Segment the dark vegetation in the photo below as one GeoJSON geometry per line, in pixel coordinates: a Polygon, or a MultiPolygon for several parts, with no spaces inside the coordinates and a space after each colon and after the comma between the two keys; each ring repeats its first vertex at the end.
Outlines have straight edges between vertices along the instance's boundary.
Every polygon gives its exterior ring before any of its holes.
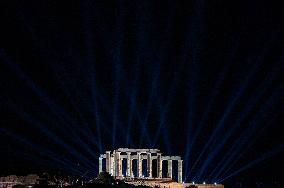
{"type": "MultiPolygon", "coordinates": [[[[93,180],[87,183],[82,182],[84,181],[78,180],[80,181],[75,181],[72,185],[64,186],[64,188],[108,188],[112,187],[121,188],[151,188],[148,186],[142,185],[136,186],[129,184],[128,184],[123,181],[118,180],[114,179],[111,175],[105,172],[102,172],[93,180]]],[[[33,188],[54,188],[61,187],[61,185],[59,184],[52,185],[48,184],[49,180],[48,177],[41,177],[38,185],[33,186],[33,188]]],[[[26,188],[25,186],[21,185],[16,185],[12,187],[15,188],[26,188]]]]}
{"type": "Polygon", "coordinates": [[[198,187],[194,185],[190,185],[185,188],[198,188],[198,187]]]}

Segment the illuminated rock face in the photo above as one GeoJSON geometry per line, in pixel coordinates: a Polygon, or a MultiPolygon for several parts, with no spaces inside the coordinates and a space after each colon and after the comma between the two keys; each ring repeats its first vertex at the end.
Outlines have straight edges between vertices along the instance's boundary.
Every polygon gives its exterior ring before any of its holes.
{"type": "Polygon", "coordinates": [[[38,183],[39,176],[35,174],[30,174],[26,176],[21,176],[11,175],[4,177],[0,177],[0,187],[12,188],[14,185],[18,185],[20,184],[25,186],[26,185],[34,185],[38,183]]]}
{"type": "Polygon", "coordinates": [[[167,178],[172,178],[172,161],[178,161],[178,182],[182,184],[182,160],[180,156],[163,156],[159,149],[138,149],[120,148],[113,151],[106,151],[106,153],[100,155],[99,160],[99,172],[103,172],[103,159],[105,159],[105,165],[106,172],[110,173],[113,176],[120,179],[122,178],[133,178],[132,164],[132,160],[137,160],[137,178],[145,179],[156,178],[163,178],[162,173],[163,168],[162,161],[168,161],[167,174],[167,178]],[[157,177],[153,177],[152,170],[152,160],[157,160],[157,177]],[[127,160],[126,177],[122,176],[122,162],[123,158],[127,160]],[[142,161],[147,159],[147,175],[145,178],[142,174],[143,170],[142,161]]]}
{"type": "Polygon", "coordinates": [[[136,186],[143,185],[154,188],[158,187],[165,188],[224,188],[224,185],[220,184],[197,184],[183,183],[179,183],[172,181],[171,182],[169,178],[165,178],[161,179],[153,179],[145,180],[143,179],[142,181],[138,179],[130,180],[125,180],[126,183],[131,184],[136,186]]]}

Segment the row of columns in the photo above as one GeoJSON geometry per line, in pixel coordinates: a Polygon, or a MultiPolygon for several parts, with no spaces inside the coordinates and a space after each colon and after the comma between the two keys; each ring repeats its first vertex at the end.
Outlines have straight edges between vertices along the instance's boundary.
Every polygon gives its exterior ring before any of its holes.
{"type": "MultiPolygon", "coordinates": [[[[106,172],[107,172],[117,177],[122,177],[122,162],[121,155],[120,157],[121,152],[115,151],[113,158],[110,153],[110,151],[106,151],[106,172]]],[[[131,153],[127,151],[127,165],[126,176],[128,177],[132,177],[132,166],[131,153]]],[[[162,178],[162,158],[161,153],[157,153],[157,174],[158,178],[162,178]]],[[[152,158],[151,153],[147,153],[147,177],[152,178],[152,158]]],[[[137,152],[137,173],[138,177],[142,178],[142,162],[141,153],[137,152]]],[[[178,182],[181,183],[182,181],[182,160],[178,160],[178,182]]],[[[172,178],[172,160],[168,160],[168,168],[167,177],[172,178]]],[[[103,158],[101,156],[99,159],[99,172],[102,172],[102,162],[103,158]]]]}

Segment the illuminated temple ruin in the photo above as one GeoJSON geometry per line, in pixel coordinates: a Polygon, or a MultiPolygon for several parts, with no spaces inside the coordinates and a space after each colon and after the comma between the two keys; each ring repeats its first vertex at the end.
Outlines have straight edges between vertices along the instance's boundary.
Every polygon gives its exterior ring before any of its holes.
{"type": "Polygon", "coordinates": [[[109,173],[116,178],[120,179],[125,178],[139,178],[149,179],[153,178],[157,179],[168,178],[172,178],[173,174],[172,171],[173,165],[173,161],[178,161],[178,182],[182,184],[182,163],[183,161],[180,156],[163,156],[159,149],[136,149],[120,148],[113,151],[106,151],[106,153],[100,155],[99,160],[99,172],[103,172],[103,161],[105,158],[105,171],[109,173]],[[152,160],[157,160],[157,177],[153,177],[152,170],[152,160]],[[133,172],[132,165],[132,160],[137,160],[137,176],[135,177],[133,172]],[[147,175],[145,176],[142,175],[143,169],[142,161],[147,159],[147,175]],[[126,174],[127,175],[123,176],[122,171],[122,162],[125,158],[127,160],[126,164],[126,174]],[[163,161],[167,161],[167,177],[163,177],[163,161]]]}

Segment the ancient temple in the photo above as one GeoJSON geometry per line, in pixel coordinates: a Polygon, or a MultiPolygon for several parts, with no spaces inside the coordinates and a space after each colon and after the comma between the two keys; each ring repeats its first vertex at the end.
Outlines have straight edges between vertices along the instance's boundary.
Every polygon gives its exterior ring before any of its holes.
{"type": "Polygon", "coordinates": [[[183,161],[180,156],[165,156],[157,149],[138,149],[120,148],[113,151],[108,151],[107,150],[105,154],[101,154],[99,158],[99,172],[103,172],[103,160],[105,160],[105,171],[109,173],[116,178],[122,179],[123,178],[143,178],[147,179],[156,178],[154,179],[161,178],[159,179],[166,178],[172,178],[173,174],[172,175],[173,161],[178,161],[178,182],[182,184],[182,163],[183,161]],[[152,170],[152,160],[157,160],[157,177],[153,177],[152,170]],[[137,160],[137,177],[134,177],[132,167],[132,160],[137,160]],[[147,160],[147,176],[143,176],[142,173],[143,170],[142,163],[143,160],[147,160]],[[122,171],[122,160],[127,160],[126,170],[126,174],[127,175],[123,176],[122,171]],[[167,161],[167,177],[163,177],[163,161],[167,161]]]}

